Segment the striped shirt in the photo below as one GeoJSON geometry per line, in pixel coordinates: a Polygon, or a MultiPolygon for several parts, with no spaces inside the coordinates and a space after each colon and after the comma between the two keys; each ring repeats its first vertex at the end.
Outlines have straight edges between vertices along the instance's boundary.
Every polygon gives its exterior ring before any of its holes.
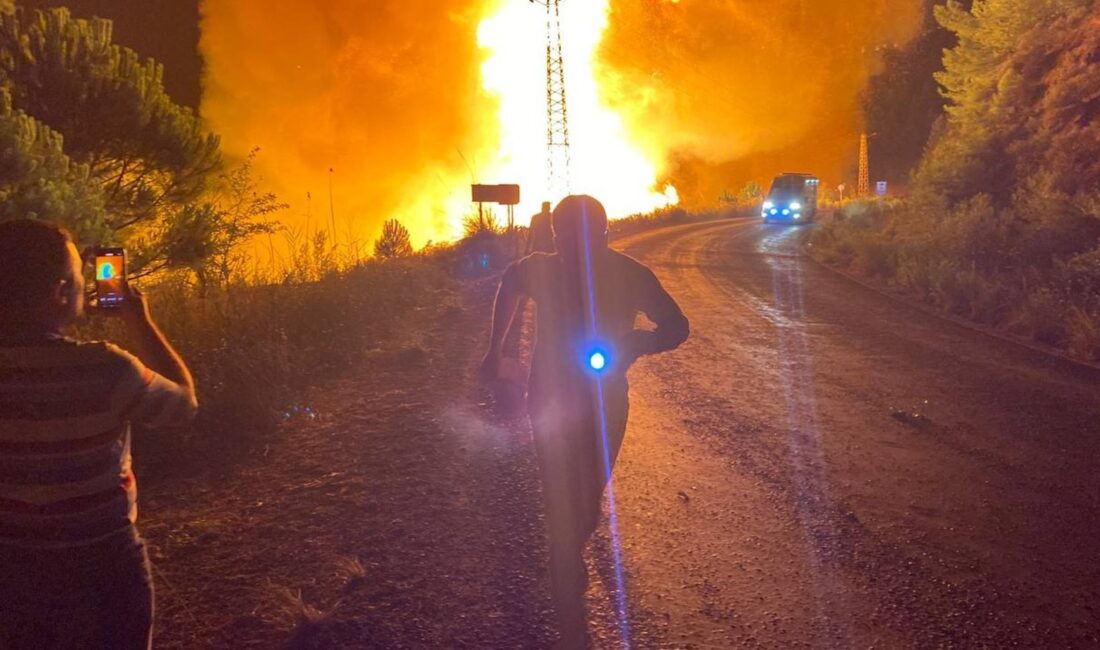
{"type": "Polygon", "coordinates": [[[45,548],[80,546],[98,541],[129,528],[136,520],[136,484],[131,467],[130,422],[154,427],[187,423],[195,410],[190,391],[145,367],[136,357],[107,342],[78,343],[58,336],[29,345],[0,348],[0,545],[45,548]]]}

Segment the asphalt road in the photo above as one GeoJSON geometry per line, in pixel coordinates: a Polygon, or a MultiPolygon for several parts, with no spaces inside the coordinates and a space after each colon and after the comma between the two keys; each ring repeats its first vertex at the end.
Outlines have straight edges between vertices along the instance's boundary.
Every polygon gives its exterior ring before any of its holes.
{"type": "Polygon", "coordinates": [[[1100,374],[941,320],[869,290],[815,264],[802,254],[808,230],[742,220],[697,224],[634,235],[614,245],[651,266],[691,319],[693,336],[678,352],[643,360],[632,372],[632,412],[628,435],[615,477],[616,509],[633,624],[634,645],[710,648],[751,647],[923,648],[934,647],[1100,647],[1100,374]]]}

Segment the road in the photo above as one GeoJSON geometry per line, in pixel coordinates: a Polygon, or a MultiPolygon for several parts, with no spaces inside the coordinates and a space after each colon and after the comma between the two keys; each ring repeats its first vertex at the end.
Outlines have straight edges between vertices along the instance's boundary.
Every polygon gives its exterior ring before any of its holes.
{"type": "Polygon", "coordinates": [[[630,236],[614,245],[651,266],[691,319],[693,337],[677,352],[643,360],[632,372],[632,411],[628,436],[615,476],[615,506],[625,569],[635,645],[708,648],[1100,647],[1100,374],[948,322],[862,287],[814,263],[802,254],[808,230],[741,220],[688,225],[630,236]]]}

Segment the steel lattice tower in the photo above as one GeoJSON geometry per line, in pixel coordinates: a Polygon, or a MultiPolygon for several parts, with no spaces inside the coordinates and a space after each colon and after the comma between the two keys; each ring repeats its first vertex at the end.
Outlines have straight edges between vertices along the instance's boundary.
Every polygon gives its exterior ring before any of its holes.
{"type": "Polygon", "coordinates": [[[546,63],[547,124],[547,183],[548,199],[555,202],[570,193],[570,145],[563,54],[562,28],[559,8],[561,0],[547,0],[545,4],[547,28],[546,63]]]}
{"type": "Polygon", "coordinates": [[[868,134],[862,134],[860,140],[859,163],[857,190],[857,196],[862,197],[866,197],[870,195],[869,169],[868,134]]]}

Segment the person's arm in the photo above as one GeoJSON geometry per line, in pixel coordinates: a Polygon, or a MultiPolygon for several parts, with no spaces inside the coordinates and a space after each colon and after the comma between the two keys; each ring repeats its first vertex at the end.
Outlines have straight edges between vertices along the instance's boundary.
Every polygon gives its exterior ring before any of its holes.
{"type": "Polygon", "coordinates": [[[649,268],[641,267],[639,285],[640,299],[640,310],[657,326],[654,330],[635,329],[629,333],[626,343],[628,358],[632,361],[642,356],[655,354],[677,348],[688,338],[690,330],[688,321],[675,301],[667,292],[649,268]]]}
{"type": "Polygon", "coordinates": [[[196,401],[195,385],[189,369],[158,328],[152,318],[145,295],[135,289],[130,288],[119,314],[132,341],[135,354],[144,365],[166,379],[180,385],[189,395],[192,402],[196,401]]]}
{"type": "Polygon", "coordinates": [[[488,349],[479,368],[479,376],[484,380],[492,380],[498,376],[502,347],[505,339],[513,321],[523,295],[520,279],[520,269],[517,262],[507,269],[502,279],[495,298],[491,323],[490,340],[488,349]]]}

